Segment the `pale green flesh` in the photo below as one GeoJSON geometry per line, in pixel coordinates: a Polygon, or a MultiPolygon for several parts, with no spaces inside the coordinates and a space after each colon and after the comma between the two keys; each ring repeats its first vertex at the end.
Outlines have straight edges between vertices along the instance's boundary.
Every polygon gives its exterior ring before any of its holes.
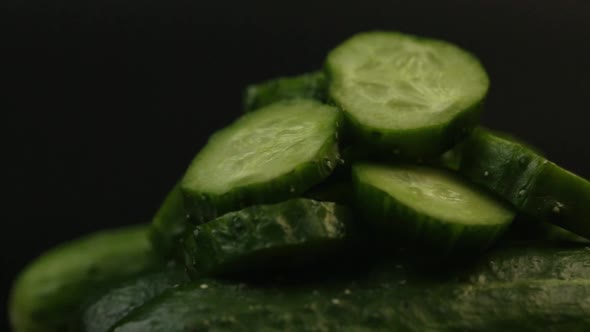
{"type": "Polygon", "coordinates": [[[303,163],[312,161],[324,145],[335,133],[335,125],[338,119],[338,112],[335,108],[310,100],[295,100],[274,104],[242,117],[225,129],[215,134],[190,166],[183,181],[184,185],[193,188],[199,188],[200,192],[222,194],[233,188],[268,181],[291,171],[303,163]]]}
{"type": "Polygon", "coordinates": [[[357,169],[363,181],[386,192],[397,201],[422,214],[451,223],[471,225],[486,225],[503,224],[513,219],[513,212],[506,206],[495,199],[481,192],[459,178],[445,171],[426,167],[398,165],[394,166],[387,166],[367,164],[362,164],[357,169]]]}
{"type": "Polygon", "coordinates": [[[382,33],[376,32],[357,35],[334,51],[328,58],[328,63],[333,79],[330,91],[331,95],[340,106],[363,124],[376,128],[393,129],[410,129],[423,126],[432,126],[449,121],[453,116],[482,99],[486,94],[489,83],[486,73],[476,59],[469,54],[453,45],[441,41],[421,39],[397,33],[382,33]]]}

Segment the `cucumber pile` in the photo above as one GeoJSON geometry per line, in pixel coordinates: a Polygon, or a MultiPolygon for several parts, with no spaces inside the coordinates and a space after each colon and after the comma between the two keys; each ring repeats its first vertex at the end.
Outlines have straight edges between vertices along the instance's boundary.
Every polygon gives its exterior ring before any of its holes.
{"type": "Polygon", "coordinates": [[[17,278],[11,293],[10,316],[14,332],[283,331],[590,331],[590,240],[590,182],[550,162],[534,148],[507,135],[477,126],[490,83],[487,73],[475,56],[448,42],[393,32],[370,32],[357,34],[328,53],[323,70],[266,81],[245,88],[243,113],[232,124],[215,132],[168,194],[149,225],[100,232],[60,246],[34,260],[17,278]]]}

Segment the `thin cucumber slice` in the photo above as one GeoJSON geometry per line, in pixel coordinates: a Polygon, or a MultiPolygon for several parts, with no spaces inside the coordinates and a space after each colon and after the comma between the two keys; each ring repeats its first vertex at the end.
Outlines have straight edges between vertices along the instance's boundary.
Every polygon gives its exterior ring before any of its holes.
{"type": "Polygon", "coordinates": [[[321,71],[313,72],[291,77],[283,77],[270,80],[256,84],[250,85],[244,90],[244,99],[243,103],[245,112],[249,112],[283,100],[296,99],[314,99],[320,101],[325,101],[327,96],[327,86],[325,74],[321,71]]]}
{"type": "Polygon", "coordinates": [[[184,232],[186,223],[186,211],[184,207],[184,198],[180,188],[180,184],[176,184],[174,188],[169,192],[161,206],[156,213],[152,221],[150,229],[150,239],[155,251],[166,258],[175,257],[174,252],[178,242],[184,232]]]}
{"type": "Polygon", "coordinates": [[[364,276],[345,276],[340,280],[318,280],[300,285],[278,284],[259,286],[252,284],[224,283],[203,279],[170,291],[135,311],[118,324],[114,332],[141,332],[228,331],[252,330],[257,331],[436,331],[440,332],[473,331],[489,332],[504,331],[573,331],[580,332],[590,330],[590,267],[587,263],[588,251],[582,246],[572,248],[550,247],[535,247],[530,245],[498,249],[467,270],[427,275],[413,271],[402,261],[392,261],[376,267],[364,276]]]}
{"type": "Polygon", "coordinates": [[[129,227],[99,232],[61,245],[47,252],[35,260],[19,275],[12,289],[10,304],[10,319],[14,332],[57,332],[78,331],[80,320],[80,311],[86,300],[95,294],[113,285],[157,267],[162,263],[152,251],[148,238],[148,229],[147,225],[129,227]]]}
{"type": "Polygon", "coordinates": [[[112,288],[107,292],[96,299],[84,310],[83,318],[84,328],[84,332],[109,332],[115,324],[135,309],[141,306],[169,289],[177,287],[190,281],[184,269],[174,267],[166,267],[156,271],[125,282],[112,288]]]}
{"type": "Polygon", "coordinates": [[[181,188],[185,197],[185,206],[193,222],[199,223],[208,221],[227,212],[238,210],[249,205],[273,203],[298,196],[330,175],[339,158],[337,139],[341,113],[337,109],[312,100],[299,99],[276,103],[252,113],[248,113],[226,128],[214,134],[206,145],[194,159],[181,182],[181,188]]]}
{"type": "Polygon", "coordinates": [[[315,260],[323,252],[330,252],[345,245],[348,234],[351,217],[348,208],[327,202],[319,202],[307,199],[293,199],[279,204],[252,206],[236,212],[231,212],[207,223],[195,227],[193,232],[188,232],[184,240],[185,262],[192,276],[203,276],[261,269],[267,270],[272,267],[287,267],[315,260]]]}
{"type": "Polygon", "coordinates": [[[488,76],[477,59],[465,51],[449,43],[432,39],[421,38],[396,32],[370,32],[356,35],[331,51],[327,58],[326,67],[329,79],[329,93],[331,98],[344,112],[353,135],[368,146],[374,147],[396,156],[416,158],[437,156],[449,149],[471,132],[477,123],[480,111],[489,86],[488,76]]]}
{"type": "Polygon", "coordinates": [[[460,172],[474,182],[487,188],[509,201],[518,210],[538,220],[552,223],[586,238],[590,238],[590,182],[550,162],[527,146],[511,139],[484,129],[477,129],[465,143],[462,153],[460,172]]]}
{"type": "Polygon", "coordinates": [[[374,221],[378,229],[385,231],[384,236],[405,242],[437,248],[442,253],[461,248],[485,249],[509,226],[515,215],[511,208],[497,199],[475,188],[450,172],[441,169],[412,165],[386,165],[362,163],[353,166],[353,181],[357,203],[367,220],[374,221]]]}

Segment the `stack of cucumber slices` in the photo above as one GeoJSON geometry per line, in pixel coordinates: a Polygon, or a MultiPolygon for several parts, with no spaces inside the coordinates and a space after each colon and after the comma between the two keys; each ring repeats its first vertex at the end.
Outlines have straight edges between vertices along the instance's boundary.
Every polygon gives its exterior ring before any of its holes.
{"type": "Polygon", "coordinates": [[[530,146],[514,138],[477,126],[490,83],[487,74],[477,58],[451,43],[393,32],[371,32],[355,35],[328,53],[324,70],[293,77],[285,77],[247,87],[244,96],[245,113],[228,126],[215,132],[165,199],[151,224],[99,233],[61,245],[32,262],[15,281],[10,301],[10,317],[14,332],[203,331],[590,331],[590,220],[590,182],[555,165],[530,146]]]}

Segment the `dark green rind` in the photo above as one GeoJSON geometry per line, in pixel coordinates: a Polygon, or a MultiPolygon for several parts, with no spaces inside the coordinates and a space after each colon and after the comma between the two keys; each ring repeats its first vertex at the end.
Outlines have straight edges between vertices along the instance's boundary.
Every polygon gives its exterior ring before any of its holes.
{"type": "Polygon", "coordinates": [[[307,99],[314,99],[324,102],[326,99],[327,91],[327,85],[325,75],[322,71],[317,71],[296,76],[273,79],[256,84],[250,85],[244,91],[243,103],[245,112],[249,112],[282,100],[302,98],[307,99]]]}
{"type": "MultiPolygon", "coordinates": [[[[199,188],[194,188],[182,181],[181,189],[185,198],[185,208],[189,215],[189,221],[198,224],[212,220],[228,212],[236,211],[249,206],[259,204],[271,204],[297,197],[329,176],[337,165],[341,161],[338,146],[338,135],[341,119],[340,112],[333,125],[334,134],[329,137],[320,148],[314,159],[293,166],[291,171],[270,181],[255,183],[237,187],[221,195],[200,191],[199,188]]],[[[285,103],[295,103],[299,100],[285,101],[285,103]]],[[[224,130],[232,130],[231,125],[224,130]]],[[[258,114],[258,111],[245,116],[258,114]]],[[[194,165],[198,155],[193,162],[194,165]]],[[[334,108],[335,113],[338,110],[334,108]]],[[[215,135],[210,139],[214,139],[215,135]]]]}
{"type": "MultiPolygon", "coordinates": [[[[341,87],[339,70],[331,59],[342,48],[353,42],[355,38],[371,35],[401,35],[423,43],[436,43],[444,45],[451,45],[442,41],[415,36],[407,35],[396,32],[375,31],[371,32],[361,33],[352,37],[330,52],[325,63],[326,73],[328,80],[328,95],[330,100],[344,111],[345,122],[347,134],[351,135],[354,141],[359,143],[376,153],[402,160],[412,160],[437,157],[470,135],[474,128],[478,125],[481,112],[485,103],[486,93],[473,100],[470,105],[466,105],[446,122],[430,125],[426,125],[409,129],[398,129],[378,128],[365,125],[351,113],[348,106],[338,100],[338,91],[341,87]]],[[[467,51],[462,50],[466,55],[470,55],[471,61],[475,64],[479,65],[485,74],[485,71],[475,56],[471,55],[467,51]]],[[[485,92],[489,85],[489,81],[485,81],[485,92]]]]}
{"type": "MultiPolygon", "coordinates": [[[[453,170],[458,171],[460,167],[464,146],[463,142],[460,142],[451,149],[447,151],[437,158],[433,164],[439,165],[445,168],[453,170]]],[[[543,152],[537,148],[512,135],[503,132],[493,131],[495,135],[512,142],[520,144],[536,153],[537,155],[544,156],[543,152]]],[[[485,131],[492,132],[492,131],[486,128],[480,127],[474,130],[481,130],[485,131]]]]}
{"type": "Polygon", "coordinates": [[[113,331],[120,332],[171,332],[192,330],[225,331],[404,331],[412,332],[489,331],[588,331],[590,327],[590,276],[589,251],[583,247],[560,249],[555,247],[537,248],[529,246],[504,248],[481,260],[475,267],[454,273],[431,275],[417,274],[400,262],[390,261],[363,277],[336,281],[318,281],[311,284],[258,287],[254,285],[221,283],[203,279],[181,288],[170,291],[126,317],[113,331]]]}
{"type": "MultiPolygon", "coordinates": [[[[365,181],[360,174],[360,168],[364,164],[353,165],[353,185],[357,209],[373,229],[378,241],[397,246],[409,246],[424,252],[444,256],[448,254],[454,254],[463,253],[469,255],[474,255],[491,246],[507,229],[511,223],[513,217],[494,224],[478,224],[472,225],[462,224],[452,220],[444,220],[431,215],[427,215],[400,202],[376,184],[365,181]]],[[[505,205],[483,191],[479,193],[492,202],[497,202],[499,206],[505,205]]],[[[450,177],[456,177],[453,173],[442,170],[439,171],[445,173],[450,177]]]]}
{"type": "Polygon", "coordinates": [[[186,221],[186,211],[184,207],[184,198],[180,188],[180,184],[176,184],[174,188],[170,191],[152,220],[150,231],[150,239],[155,251],[166,258],[175,257],[174,253],[178,243],[185,229],[186,221]]]}
{"type": "Polygon", "coordinates": [[[159,266],[162,262],[152,250],[148,238],[148,229],[147,224],[98,232],[61,245],[48,251],[28,265],[17,278],[12,289],[10,303],[10,320],[14,332],[62,332],[78,330],[82,307],[86,300],[115,284],[146,272],[159,266]]]}
{"type": "Polygon", "coordinates": [[[480,128],[466,141],[463,148],[460,172],[472,181],[489,189],[508,201],[518,210],[538,220],[552,223],[585,237],[590,238],[590,182],[557,166],[526,146],[512,140],[480,128]]]}
{"type": "Polygon", "coordinates": [[[185,263],[192,276],[203,276],[266,269],[271,267],[295,265],[314,260],[322,253],[332,252],[344,246],[350,231],[349,227],[352,217],[347,208],[332,203],[315,201],[307,199],[295,199],[277,204],[252,206],[236,212],[231,212],[205,224],[196,226],[193,231],[189,230],[184,238],[183,247],[185,254],[185,263]]]}
{"type": "Polygon", "coordinates": [[[176,267],[168,267],[160,270],[123,283],[113,288],[98,298],[90,305],[86,309],[83,316],[84,332],[107,332],[119,321],[135,309],[141,306],[169,289],[177,287],[188,282],[188,278],[185,271],[176,267]]]}
{"type": "Polygon", "coordinates": [[[364,126],[342,107],[347,124],[347,129],[353,140],[364,146],[369,151],[374,154],[384,155],[386,159],[391,158],[405,160],[413,160],[434,157],[440,155],[468,137],[479,122],[479,117],[485,102],[481,101],[465,109],[449,122],[437,126],[425,127],[414,130],[397,131],[371,128],[364,126]]]}

